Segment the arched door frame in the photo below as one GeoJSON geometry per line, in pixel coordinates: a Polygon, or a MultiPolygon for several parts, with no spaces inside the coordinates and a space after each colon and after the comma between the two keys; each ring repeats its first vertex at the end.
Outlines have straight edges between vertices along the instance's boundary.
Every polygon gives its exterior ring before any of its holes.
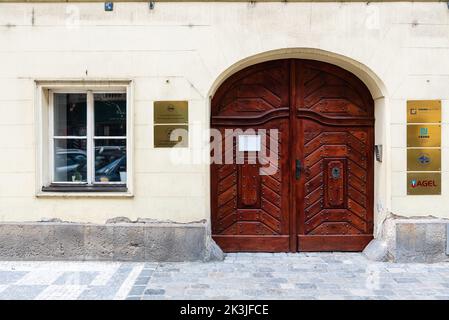
{"type": "MultiPolygon", "coordinates": [[[[380,237],[382,230],[381,226],[391,206],[391,180],[390,145],[390,135],[389,120],[390,116],[388,110],[387,90],[381,79],[367,66],[355,60],[342,55],[323,50],[306,48],[290,48],[265,52],[242,59],[222,71],[211,86],[208,95],[208,111],[207,118],[210,126],[210,121],[211,99],[216,91],[225,80],[237,72],[249,66],[267,61],[281,59],[303,59],[320,61],[330,63],[346,70],[353,74],[365,84],[370,92],[374,100],[375,118],[375,144],[383,146],[384,153],[382,161],[374,164],[374,238],[380,237]]],[[[208,176],[206,198],[210,221],[210,199],[211,195],[209,186],[210,184],[210,167],[208,166],[208,176]]]]}

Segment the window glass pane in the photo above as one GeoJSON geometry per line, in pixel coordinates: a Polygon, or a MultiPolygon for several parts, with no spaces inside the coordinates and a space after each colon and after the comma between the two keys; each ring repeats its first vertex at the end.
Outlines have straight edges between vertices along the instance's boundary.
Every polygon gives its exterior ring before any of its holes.
{"type": "Polygon", "coordinates": [[[95,129],[95,136],[126,136],[126,93],[104,93],[102,94],[94,94],[94,107],[95,129]]]}
{"type": "Polygon", "coordinates": [[[87,105],[86,94],[66,94],[56,93],[54,96],[54,136],[86,136],[86,115],[87,105]]]}
{"type": "Polygon", "coordinates": [[[86,139],[55,139],[54,142],[55,147],[54,166],[54,177],[55,182],[87,182],[87,168],[86,139]]]}
{"type": "Polygon", "coordinates": [[[94,152],[95,156],[95,182],[119,182],[126,183],[126,139],[95,139],[95,148],[94,152]]]}

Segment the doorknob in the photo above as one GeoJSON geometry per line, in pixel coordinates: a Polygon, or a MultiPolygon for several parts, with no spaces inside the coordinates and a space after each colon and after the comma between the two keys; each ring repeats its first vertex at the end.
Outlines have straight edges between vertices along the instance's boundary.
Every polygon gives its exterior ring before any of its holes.
{"type": "Polygon", "coordinates": [[[296,163],[295,168],[296,168],[295,172],[295,176],[296,180],[299,180],[300,179],[301,169],[301,163],[299,159],[296,159],[296,163]]]}

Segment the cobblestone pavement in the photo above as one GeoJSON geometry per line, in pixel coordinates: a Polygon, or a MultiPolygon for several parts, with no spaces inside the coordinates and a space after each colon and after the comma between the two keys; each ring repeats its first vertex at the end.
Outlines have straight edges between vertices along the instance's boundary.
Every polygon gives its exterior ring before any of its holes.
{"type": "Polygon", "coordinates": [[[359,253],[301,253],[295,254],[242,253],[227,255],[225,261],[209,263],[133,263],[111,262],[21,262],[6,261],[0,262],[0,299],[182,299],[449,299],[449,263],[429,264],[399,264],[370,262],[359,253]]]}

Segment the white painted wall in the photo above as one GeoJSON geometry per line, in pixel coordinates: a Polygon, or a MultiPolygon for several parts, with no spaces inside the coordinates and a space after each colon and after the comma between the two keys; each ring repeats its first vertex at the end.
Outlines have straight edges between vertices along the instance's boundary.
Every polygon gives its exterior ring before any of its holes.
{"type": "Polygon", "coordinates": [[[57,4],[0,4],[0,221],[31,221],[55,217],[71,221],[104,223],[106,219],[119,216],[165,219],[184,222],[209,218],[209,169],[207,165],[174,165],[169,162],[169,150],[153,149],[152,104],[154,100],[189,100],[191,125],[195,123],[208,127],[210,97],[221,80],[243,66],[273,57],[305,57],[332,62],[347,68],[367,83],[376,99],[376,142],[384,145],[384,162],[376,165],[376,215],[378,223],[387,211],[407,216],[432,214],[441,217],[449,217],[449,106],[449,11],[445,3],[255,3],[156,3],[155,10],[149,11],[147,3],[114,3],[114,12],[104,12],[103,3],[57,4]],[[36,197],[36,152],[38,145],[34,108],[40,107],[35,98],[34,80],[70,79],[81,80],[127,79],[133,81],[134,131],[134,198],[55,197],[36,197]],[[443,194],[439,196],[406,196],[406,99],[443,99],[443,194]]]}

